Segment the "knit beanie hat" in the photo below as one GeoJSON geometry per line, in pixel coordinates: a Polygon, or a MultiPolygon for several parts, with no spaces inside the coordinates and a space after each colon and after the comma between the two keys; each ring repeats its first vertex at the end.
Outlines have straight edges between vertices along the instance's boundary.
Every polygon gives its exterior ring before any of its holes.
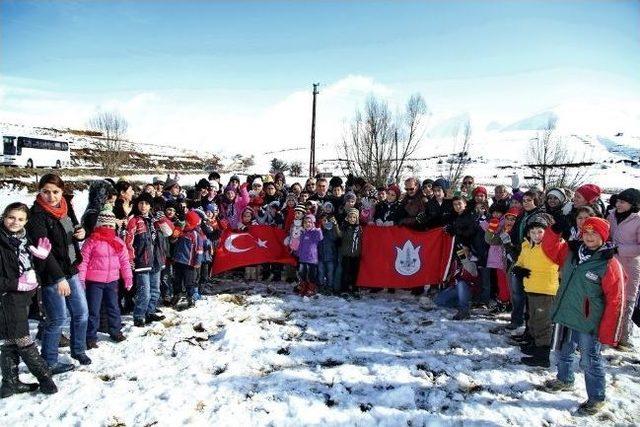
{"type": "Polygon", "coordinates": [[[387,190],[388,191],[395,193],[397,199],[398,197],[399,199],[401,192],[400,187],[396,184],[393,184],[389,186],[387,190]]]}
{"type": "Polygon", "coordinates": [[[561,189],[555,188],[551,188],[553,189],[549,189],[546,193],[546,196],[553,196],[560,200],[560,203],[563,204],[566,202],[566,195],[561,189]]]}
{"type": "Polygon", "coordinates": [[[289,193],[288,195],[287,193],[286,201],[292,200],[296,202],[297,204],[297,195],[296,197],[295,193],[289,193]]]}
{"type": "Polygon", "coordinates": [[[588,231],[594,231],[600,235],[604,242],[609,239],[610,225],[608,221],[604,219],[597,217],[588,217],[584,222],[581,228],[581,232],[588,231]]]}
{"type": "Polygon", "coordinates": [[[204,211],[206,212],[210,212],[215,213],[219,211],[218,207],[216,203],[209,203],[204,207],[204,211]]]}
{"type": "Polygon", "coordinates": [[[232,192],[236,193],[236,188],[232,185],[230,184],[225,187],[225,193],[228,192],[232,192]]]}
{"type": "Polygon", "coordinates": [[[138,196],[138,197],[136,201],[136,205],[140,202],[145,202],[149,204],[151,207],[153,204],[153,198],[150,193],[144,192],[138,196]]]}
{"type": "Polygon", "coordinates": [[[524,193],[522,192],[517,192],[512,195],[512,199],[517,201],[521,203],[522,203],[523,197],[524,197],[524,193]]]}
{"type": "Polygon", "coordinates": [[[487,190],[486,188],[482,186],[478,186],[472,191],[472,195],[475,197],[478,194],[484,194],[486,197],[488,194],[487,190]]]}
{"type": "Polygon", "coordinates": [[[201,217],[196,211],[192,210],[186,214],[185,219],[185,229],[190,230],[191,230],[197,227],[201,222],[201,217]]]}
{"type": "Polygon", "coordinates": [[[107,209],[103,209],[99,214],[97,218],[96,227],[105,227],[116,228],[116,217],[112,210],[107,209]]]}
{"type": "Polygon", "coordinates": [[[152,181],[153,185],[155,185],[159,184],[164,186],[164,180],[160,177],[154,177],[152,181]]]}
{"type": "Polygon", "coordinates": [[[638,209],[640,206],[640,190],[633,188],[628,188],[617,194],[617,200],[621,200],[626,202],[632,205],[632,209],[638,209]]]}
{"type": "Polygon", "coordinates": [[[351,192],[347,192],[344,197],[345,201],[350,200],[356,200],[357,198],[357,197],[355,193],[350,191],[351,192]]]}
{"type": "Polygon", "coordinates": [[[164,191],[170,191],[173,186],[178,185],[178,181],[174,179],[168,179],[165,184],[164,187],[164,191]]]}
{"type": "Polygon", "coordinates": [[[359,217],[360,214],[358,209],[354,208],[348,208],[346,212],[347,216],[353,213],[359,217]]]}
{"type": "Polygon", "coordinates": [[[294,209],[295,212],[300,212],[306,214],[307,210],[305,205],[303,204],[297,204],[294,209]]]}
{"type": "Polygon", "coordinates": [[[334,207],[332,202],[327,201],[327,202],[324,203],[322,207],[324,212],[329,213],[333,213],[334,211],[334,207]]]}
{"type": "Polygon", "coordinates": [[[535,227],[546,228],[548,227],[549,223],[545,215],[541,214],[537,214],[530,217],[527,221],[525,229],[525,232],[528,232],[528,230],[535,227]]]}
{"type": "Polygon", "coordinates": [[[508,210],[505,214],[505,216],[512,216],[517,218],[520,215],[521,211],[521,210],[515,207],[512,207],[508,209],[508,210]]]}
{"type": "Polygon", "coordinates": [[[268,174],[268,175],[265,176],[264,181],[265,186],[268,183],[274,183],[274,180],[272,176],[268,174]]]}
{"type": "Polygon", "coordinates": [[[444,191],[448,190],[450,188],[450,184],[449,181],[443,178],[437,178],[433,183],[432,188],[439,187],[444,191]]]}
{"type": "Polygon", "coordinates": [[[210,189],[217,192],[220,190],[220,185],[217,181],[213,180],[211,180],[209,181],[210,189]]]}
{"type": "Polygon", "coordinates": [[[316,220],[315,216],[312,214],[307,214],[304,216],[304,220],[310,219],[315,225],[316,220]]]}
{"type": "Polygon", "coordinates": [[[576,189],[576,193],[578,193],[590,204],[594,203],[600,196],[602,191],[600,187],[594,184],[586,184],[576,189]]]}
{"type": "Polygon", "coordinates": [[[195,186],[196,190],[206,189],[210,189],[211,187],[211,185],[207,179],[203,178],[197,182],[195,186]]]}
{"type": "Polygon", "coordinates": [[[343,181],[340,177],[336,176],[335,176],[331,178],[329,182],[329,185],[331,188],[338,187],[342,186],[343,182],[343,181]]]}
{"type": "Polygon", "coordinates": [[[258,185],[262,186],[263,184],[262,178],[261,177],[257,177],[253,179],[252,184],[251,182],[252,187],[256,185],[258,185]]]}
{"type": "Polygon", "coordinates": [[[242,214],[243,216],[245,212],[250,212],[252,216],[252,218],[255,214],[255,213],[254,209],[250,206],[246,206],[243,211],[242,214]]]}

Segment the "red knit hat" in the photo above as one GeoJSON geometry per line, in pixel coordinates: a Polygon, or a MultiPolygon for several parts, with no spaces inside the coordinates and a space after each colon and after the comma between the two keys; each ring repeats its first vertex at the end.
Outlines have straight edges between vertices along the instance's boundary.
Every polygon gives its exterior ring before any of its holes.
{"type": "Polygon", "coordinates": [[[195,228],[201,223],[201,219],[200,215],[196,212],[192,210],[186,214],[185,219],[185,229],[190,230],[194,229],[195,228]]]}
{"type": "Polygon", "coordinates": [[[472,191],[472,195],[475,197],[478,194],[484,194],[486,197],[488,194],[487,190],[486,188],[482,186],[478,186],[472,191]]]}
{"type": "Polygon", "coordinates": [[[602,237],[603,241],[607,241],[609,239],[610,229],[610,225],[608,221],[604,219],[597,217],[588,217],[584,222],[581,228],[581,233],[587,230],[596,232],[602,237]]]}
{"type": "Polygon", "coordinates": [[[396,184],[390,184],[387,190],[396,194],[396,198],[399,198],[401,193],[400,187],[396,184]]]}
{"type": "Polygon", "coordinates": [[[578,193],[590,204],[594,203],[600,196],[602,192],[601,188],[594,184],[586,184],[576,189],[576,193],[578,193]]]}
{"type": "Polygon", "coordinates": [[[511,207],[505,214],[505,216],[510,216],[517,217],[520,215],[521,211],[519,208],[515,207],[511,207]]]}

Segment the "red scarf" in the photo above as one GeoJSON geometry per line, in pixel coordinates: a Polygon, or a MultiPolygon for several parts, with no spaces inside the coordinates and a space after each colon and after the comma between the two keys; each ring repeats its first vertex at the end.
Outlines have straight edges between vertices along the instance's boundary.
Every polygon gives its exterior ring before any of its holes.
{"type": "Polygon", "coordinates": [[[36,198],[36,202],[40,207],[58,220],[68,215],[68,208],[66,199],[62,196],[59,206],[56,207],[49,204],[44,198],[41,194],[38,194],[36,198]]]}
{"type": "Polygon", "coordinates": [[[123,244],[117,240],[115,230],[114,228],[100,226],[95,228],[91,234],[91,238],[99,241],[103,241],[108,243],[116,252],[120,252],[123,248],[123,244]]]}

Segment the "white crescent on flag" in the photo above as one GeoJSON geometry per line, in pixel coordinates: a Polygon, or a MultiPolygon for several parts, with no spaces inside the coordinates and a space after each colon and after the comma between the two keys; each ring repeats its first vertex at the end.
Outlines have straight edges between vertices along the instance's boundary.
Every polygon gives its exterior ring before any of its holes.
{"type": "Polygon", "coordinates": [[[246,233],[242,233],[238,234],[235,234],[229,235],[227,239],[225,241],[224,246],[227,251],[233,253],[241,253],[246,252],[252,249],[253,249],[253,247],[245,248],[238,248],[234,246],[233,241],[237,238],[243,236],[249,236],[253,239],[256,240],[250,234],[246,233]]]}

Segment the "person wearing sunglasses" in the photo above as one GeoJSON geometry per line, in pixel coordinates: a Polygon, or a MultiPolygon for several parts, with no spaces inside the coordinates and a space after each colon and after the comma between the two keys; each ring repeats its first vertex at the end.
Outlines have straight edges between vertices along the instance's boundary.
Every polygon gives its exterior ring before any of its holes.
{"type": "Polygon", "coordinates": [[[425,203],[423,199],[418,180],[412,177],[405,180],[404,187],[405,192],[401,204],[399,211],[399,225],[415,228],[423,228],[416,220],[416,218],[419,214],[424,213],[425,207],[425,203]]]}

